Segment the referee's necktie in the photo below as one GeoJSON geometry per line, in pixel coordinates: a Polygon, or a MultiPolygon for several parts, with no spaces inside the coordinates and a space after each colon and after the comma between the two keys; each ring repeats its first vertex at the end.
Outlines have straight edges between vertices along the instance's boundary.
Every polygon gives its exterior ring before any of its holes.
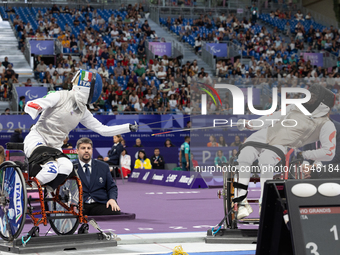
{"type": "Polygon", "coordinates": [[[84,166],[85,168],[85,173],[88,184],[90,184],[90,176],[91,174],[89,168],[89,164],[86,163],[84,166]]]}

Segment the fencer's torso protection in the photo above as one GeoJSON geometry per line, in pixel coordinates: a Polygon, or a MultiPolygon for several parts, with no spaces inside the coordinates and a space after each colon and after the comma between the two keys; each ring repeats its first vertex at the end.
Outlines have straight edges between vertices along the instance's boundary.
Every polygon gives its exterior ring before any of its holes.
{"type": "Polygon", "coordinates": [[[64,140],[71,130],[73,130],[78,125],[84,114],[87,109],[85,104],[77,104],[74,91],[58,91],[60,98],[58,102],[54,107],[44,110],[37,123],[33,128],[41,135],[46,142],[47,146],[50,146],[56,148],[60,148],[62,145],[64,140]]]}
{"type": "Polygon", "coordinates": [[[267,143],[271,145],[279,145],[288,146],[292,148],[298,148],[310,143],[318,141],[321,129],[326,122],[331,120],[327,116],[319,117],[311,117],[303,114],[298,108],[294,106],[289,112],[286,116],[282,116],[279,121],[272,126],[268,127],[267,138],[267,143]],[[285,127],[280,123],[285,119],[285,127]]]}

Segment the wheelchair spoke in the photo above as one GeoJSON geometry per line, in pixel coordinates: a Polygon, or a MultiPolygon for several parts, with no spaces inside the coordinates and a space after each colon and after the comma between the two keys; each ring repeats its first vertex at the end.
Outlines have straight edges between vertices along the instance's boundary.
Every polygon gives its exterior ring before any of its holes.
{"type": "Polygon", "coordinates": [[[7,210],[8,209],[4,208],[4,213],[5,211],[4,215],[6,227],[7,230],[9,235],[9,239],[10,241],[13,240],[13,234],[11,226],[8,219],[7,210]]]}
{"type": "Polygon", "coordinates": [[[4,195],[4,186],[5,176],[5,172],[2,168],[2,184],[1,191],[1,195],[4,195]]]}

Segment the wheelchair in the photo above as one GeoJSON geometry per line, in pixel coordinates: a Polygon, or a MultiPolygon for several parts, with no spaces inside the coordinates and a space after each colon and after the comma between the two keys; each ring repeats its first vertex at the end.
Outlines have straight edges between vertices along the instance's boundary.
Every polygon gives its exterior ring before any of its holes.
{"type": "Polygon", "coordinates": [[[10,242],[19,237],[23,229],[27,214],[33,223],[33,227],[26,236],[22,236],[22,242],[24,247],[31,237],[39,236],[39,225],[43,224],[45,227],[49,223],[54,232],[58,235],[72,235],[78,228],[79,224],[82,224],[78,231],[79,234],[88,233],[88,217],[83,215],[83,194],[81,181],[74,170],[67,178],[54,192],[48,192],[44,186],[34,177],[30,175],[31,168],[23,151],[23,144],[6,143],[6,160],[0,166],[0,237],[4,240],[10,242]]]}
{"type": "MultiPolygon", "coordinates": [[[[234,202],[234,194],[237,187],[236,183],[238,178],[238,172],[232,171],[237,164],[233,159],[227,163],[230,167],[231,171],[223,171],[223,189],[218,191],[218,198],[223,199],[224,217],[220,223],[215,226],[212,230],[212,235],[215,236],[224,225],[224,229],[238,229],[238,223],[244,224],[257,225],[259,224],[259,219],[247,218],[237,220],[238,206],[239,203],[234,202]]],[[[284,171],[276,173],[274,176],[274,179],[281,179],[285,180],[290,179],[303,179],[303,175],[300,166],[304,160],[300,158],[296,158],[292,157],[294,149],[290,149],[287,154],[282,153],[275,147],[258,143],[248,142],[247,145],[252,146],[259,147],[263,146],[276,152],[280,156],[281,160],[276,166],[283,166],[284,171]]],[[[253,164],[255,170],[251,174],[250,182],[255,183],[260,182],[260,175],[259,177],[260,169],[255,161],[253,164]]],[[[259,203],[258,199],[247,198],[249,203],[259,203]]],[[[239,153],[244,146],[239,149],[239,153]]]]}

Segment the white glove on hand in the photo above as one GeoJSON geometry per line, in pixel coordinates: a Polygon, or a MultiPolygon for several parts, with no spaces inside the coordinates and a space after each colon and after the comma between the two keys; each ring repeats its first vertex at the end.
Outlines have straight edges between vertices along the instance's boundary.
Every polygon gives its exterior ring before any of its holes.
{"type": "Polygon", "coordinates": [[[237,128],[241,131],[246,130],[248,125],[248,120],[244,119],[239,119],[237,123],[237,128]]]}
{"type": "Polygon", "coordinates": [[[136,122],[136,120],[134,125],[132,124],[130,124],[129,128],[130,126],[130,131],[133,132],[137,132],[138,128],[138,124],[136,122]]]}

